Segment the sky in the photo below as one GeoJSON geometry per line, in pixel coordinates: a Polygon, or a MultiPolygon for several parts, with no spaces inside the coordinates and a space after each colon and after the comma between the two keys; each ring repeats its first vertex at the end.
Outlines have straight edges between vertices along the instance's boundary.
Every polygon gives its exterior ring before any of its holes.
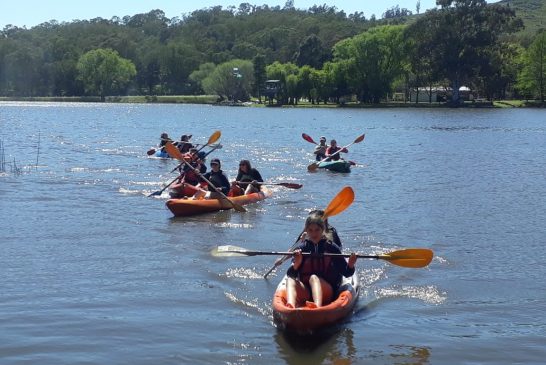
{"type": "MultiPolygon", "coordinates": [[[[0,12],[0,30],[9,24],[19,27],[29,28],[48,21],[53,20],[70,22],[74,20],[88,20],[99,17],[106,19],[110,19],[114,16],[122,17],[126,15],[133,15],[141,13],[146,13],[154,9],[159,9],[164,11],[167,18],[171,18],[190,13],[195,10],[221,5],[225,8],[231,5],[238,7],[240,3],[249,3],[254,5],[283,6],[287,0],[200,0],[196,1],[166,0],[161,1],[123,0],[98,0],[90,1],[58,0],[3,0],[0,12]]],[[[294,0],[295,7],[301,9],[307,9],[312,6],[326,4],[330,6],[336,6],[338,10],[344,10],[348,15],[357,11],[362,12],[367,19],[373,14],[379,19],[386,10],[397,5],[401,8],[406,8],[415,14],[417,0],[298,0],[294,0]]],[[[436,0],[421,0],[421,13],[428,9],[434,8],[436,0]]]]}

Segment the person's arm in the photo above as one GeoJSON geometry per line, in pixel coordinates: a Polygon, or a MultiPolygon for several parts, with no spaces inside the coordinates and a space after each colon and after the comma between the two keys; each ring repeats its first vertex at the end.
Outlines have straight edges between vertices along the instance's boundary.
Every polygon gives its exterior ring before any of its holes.
{"type": "Polygon", "coordinates": [[[253,168],[254,175],[254,177],[253,175],[255,181],[259,182],[263,182],[264,181],[261,175],[258,170],[254,169],[253,168]]]}
{"type": "Polygon", "coordinates": [[[227,177],[224,173],[221,174],[221,178],[222,184],[221,189],[224,194],[228,194],[231,186],[227,177]]]}
{"type": "MultiPolygon", "coordinates": [[[[355,272],[356,255],[353,253],[348,262],[344,257],[338,256],[333,258],[334,265],[337,271],[341,273],[343,276],[348,277],[352,276],[355,272]]],[[[329,245],[327,252],[336,253],[341,253],[338,247],[333,245],[329,245]]]]}

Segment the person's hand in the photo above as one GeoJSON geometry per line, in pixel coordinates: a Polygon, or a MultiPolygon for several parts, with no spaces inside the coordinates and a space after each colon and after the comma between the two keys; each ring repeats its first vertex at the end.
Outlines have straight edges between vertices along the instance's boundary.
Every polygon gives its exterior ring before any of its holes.
{"type": "Polygon", "coordinates": [[[258,184],[259,183],[255,180],[254,180],[250,183],[254,186],[257,186],[258,184]]]}
{"type": "Polygon", "coordinates": [[[349,258],[348,262],[348,266],[350,269],[354,268],[355,264],[357,260],[357,255],[353,252],[349,258]]]}
{"type": "Polygon", "coordinates": [[[295,270],[298,270],[302,263],[303,259],[303,257],[301,249],[299,249],[294,251],[294,259],[293,266],[295,270]]]}

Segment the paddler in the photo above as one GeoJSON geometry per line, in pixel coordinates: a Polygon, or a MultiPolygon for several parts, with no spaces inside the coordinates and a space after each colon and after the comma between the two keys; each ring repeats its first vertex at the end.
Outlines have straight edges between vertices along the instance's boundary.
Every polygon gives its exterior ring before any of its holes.
{"type": "Polygon", "coordinates": [[[342,276],[349,277],[355,273],[355,265],[357,258],[356,254],[352,253],[348,261],[341,257],[324,256],[323,253],[341,253],[339,247],[331,242],[324,236],[325,224],[321,217],[314,215],[307,218],[305,224],[306,238],[294,251],[293,262],[287,273],[287,306],[294,308],[307,302],[306,306],[319,307],[332,301],[338,290],[342,280],[342,276]],[[302,255],[302,253],[312,253],[312,256],[302,255]]]}
{"type": "Polygon", "coordinates": [[[346,153],[350,152],[346,149],[348,148],[343,148],[343,149],[337,146],[337,143],[335,139],[330,140],[330,145],[326,150],[326,157],[328,157],[328,161],[336,161],[340,160],[341,156],[340,155],[341,152],[346,153]],[[336,152],[340,151],[340,153],[336,152]]]}
{"type": "MultiPolygon", "coordinates": [[[[328,219],[323,219],[324,214],[324,210],[321,210],[317,209],[310,212],[309,211],[309,216],[316,216],[324,220],[325,228],[324,234],[327,239],[335,244],[341,249],[342,247],[342,243],[335,227],[331,226],[328,222],[328,219]]],[[[304,232],[300,238],[302,241],[305,237],[305,230],[304,232]]]]}
{"type": "Polygon", "coordinates": [[[194,200],[204,196],[204,198],[209,199],[222,199],[222,194],[227,195],[230,189],[230,184],[228,179],[224,173],[221,169],[221,161],[217,158],[213,158],[210,163],[211,171],[203,175],[206,179],[210,181],[214,186],[208,185],[208,190],[205,195],[199,190],[194,196],[194,200]]]}
{"type": "Polygon", "coordinates": [[[257,169],[252,168],[251,164],[249,160],[244,159],[240,161],[239,166],[238,173],[236,179],[232,184],[232,191],[238,191],[232,195],[242,195],[243,190],[245,195],[258,192],[260,191],[260,184],[257,182],[263,182],[263,178],[257,169]]]}
{"type": "Polygon", "coordinates": [[[178,148],[181,153],[188,153],[194,147],[190,141],[192,135],[185,135],[185,134],[181,136],[180,141],[175,144],[178,148]]]}
{"type": "Polygon", "coordinates": [[[314,152],[312,153],[314,153],[316,157],[316,161],[320,161],[324,159],[326,156],[326,151],[328,147],[326,143],[326,137],[322,136],[321,136],[319,141],[319,145],[316,146],[314,152]]]}
{"type": "Polygon", "coordinates": [[[161,152],[165,152],[165,146],[167,142],[172,142],[171,138],[170,138],[166,132],[163,132],[160,137],[159,149],[160,148],[161,148],[161,152]]]}

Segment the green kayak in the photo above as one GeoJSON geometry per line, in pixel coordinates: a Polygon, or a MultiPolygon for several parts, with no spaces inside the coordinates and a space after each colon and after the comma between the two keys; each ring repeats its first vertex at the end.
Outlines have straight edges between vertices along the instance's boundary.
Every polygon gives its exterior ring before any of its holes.
{"type": "Polygon", "coordinates": [[[318,168],[326,169],[331,171],[333,172],[348,173],[351,171],[350,166],[351,166],[351,162],[343,160],[340,160],[336,161],[330,161],[322,162],[318,164],[318,168]]]}

